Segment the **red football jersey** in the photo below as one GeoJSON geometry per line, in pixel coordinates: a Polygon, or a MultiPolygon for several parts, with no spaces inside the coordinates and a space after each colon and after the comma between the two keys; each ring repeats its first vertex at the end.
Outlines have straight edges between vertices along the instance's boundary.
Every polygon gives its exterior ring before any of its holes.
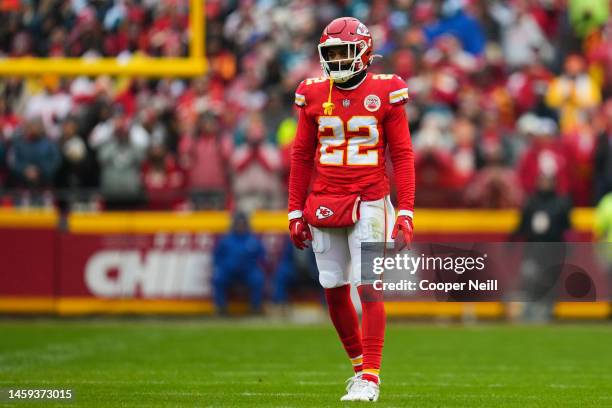
{"type": "Polygon", "coordinates": [[[388,146],[397,185],[399,210],[412,214],[415,188],[414,159],[407,119],[403,105],[408,101],[408,92],[405,82],[396,75],[372,74],[368,73],[363,81],[356,87],[346,90],[333,86],[331,92],[332,112],[324,112],[324,105],[328,100],[330,92],[330,80],[325,78],[316,78],[303,80],[296,90],[295,103],[300,109],[298,126],[292,154],[289,187],[289,212],[303,210],[313,166],[316,166],[316,177],[313,187],[314,191],[325,193],[359,192],[363,200],[367,201],[380,199],[389,193],[389,183],[385,173],[385,150],[388,146]]]}

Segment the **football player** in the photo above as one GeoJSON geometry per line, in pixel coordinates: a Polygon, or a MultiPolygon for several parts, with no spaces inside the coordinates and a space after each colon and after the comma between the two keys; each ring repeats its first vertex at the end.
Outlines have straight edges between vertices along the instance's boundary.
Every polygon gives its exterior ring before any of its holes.
{"type": "Polygon", "coordinates": [[[310,240],[316,257],[320,283],[324,288],[330,316],[356,373],[348,381],[347,391],[341,401],[377,401],[379,394],[379,376],[386,320],[383,299],[368,282],[361,283],[361,242],[387,242],[397,239],[409,244],[412,239],[415,184],[413,151],[404,105],[409,98],[405,82],[396,75],[376,75],[366,72],[373,59],[372,38],[366,26],[354,18],[344,17],[332,21],[324,30],[318,47],[324,78],[305,79],[296,90],[295,103],[299,108],[299,121],[291,159],[291,170],[289,184],[289,226],[291,238],[296,247],[303,249],[310,240]],[[396,216],[389,198],[389,182],[385,173],[385,153],[387,148],[393,165],[395,181],[397,185],[399,210],[396,216]],[[360,329],[358,316],[350,297],[350,284],[356,285],[362,304],[362,323],[360,329]],[[317,169],[312,191],[308,192],[313,166],[317,169]]]}

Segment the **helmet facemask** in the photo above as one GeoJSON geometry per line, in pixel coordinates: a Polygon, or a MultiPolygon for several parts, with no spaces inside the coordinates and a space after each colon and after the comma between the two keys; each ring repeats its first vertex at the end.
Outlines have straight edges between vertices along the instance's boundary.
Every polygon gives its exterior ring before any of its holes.
{"type": "Polygon", "coordinates": [[[321,66],[326,76],[335,82],[342,83],[347,81],[368,67],[363,63],[362,58],[367,49],[366,41],[352,42],[343,41],[333,38],[318,46],[321,66]]]}

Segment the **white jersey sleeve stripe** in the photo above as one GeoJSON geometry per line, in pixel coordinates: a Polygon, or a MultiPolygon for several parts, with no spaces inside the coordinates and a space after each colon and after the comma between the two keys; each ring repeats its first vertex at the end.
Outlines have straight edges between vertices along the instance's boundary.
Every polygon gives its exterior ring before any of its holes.
{"type": "Polygon", "coordinates": [[[405,93],[406,94],[408,93],[408,89],[407,88],[403,88],[398,90],[397,90],[390,93],[390,98],[392,98],[400,95],[405,93]]]}
{"type": "Polygon", "coordinates": [[[406,90],[401,93],[398,93],[393,96],[392,97],[390,93],[390,103],[394,103],[399,102],[403,100],[407,100],[409,98],[408,95],[407,90],[406,90]]]}

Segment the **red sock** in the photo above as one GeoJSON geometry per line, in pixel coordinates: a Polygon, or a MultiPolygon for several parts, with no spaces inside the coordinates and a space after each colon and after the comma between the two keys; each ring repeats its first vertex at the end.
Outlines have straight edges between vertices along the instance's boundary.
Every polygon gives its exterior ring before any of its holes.
{"type": "Polygon", "coordinates": [[[379,383],[379,374],[382,357],[382,352],[384,340],[386,317],[381,291],[375,291],[372,285],[360,285],[358,289],[362,305],[362,321],[363,365],[363,379],[379,383]]]}
{"type": "Polygon", "coordinates": [[[348,284],[340,287],[325,289],[325,293],[330,317],[342,343],[352,363],[355,373],[362,371],[362,358],[363,351],[358,317],[350,296],[350,285],[348,284]]]}

